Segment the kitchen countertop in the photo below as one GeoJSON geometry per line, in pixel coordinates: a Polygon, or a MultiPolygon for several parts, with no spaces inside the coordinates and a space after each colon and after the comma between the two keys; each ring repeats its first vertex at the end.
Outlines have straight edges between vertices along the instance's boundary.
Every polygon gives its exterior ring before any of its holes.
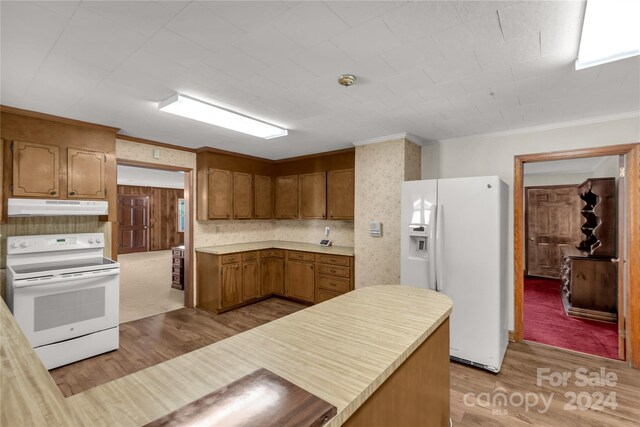
{"type": "Polygon", "coordinates": [[[354,247],[334,246],[325,247],[318,244],[283,241],[277,241],[267,241],[213,246],[196,248],[196,252],[202,252],[220,255],[241,252],[276,248],[281,249],[321,253],[336,255],[354,256],[354,247]]]}
{"type": "Polygon", "coordinates": [[[167,414],[260,368],[269,370],[337,407],[337,415],[326,425],[333,427],[341,425],[449,316],[452,306],[451,300],[443,294],[421,289],[397,286],[373,286],[356,290],[210,345],[65,399],[33,351],[4,303],[0,304],[1,335],[0,340],[2,371],[0,410],[0,425],[46,425],[140,426],[167,414]]]}

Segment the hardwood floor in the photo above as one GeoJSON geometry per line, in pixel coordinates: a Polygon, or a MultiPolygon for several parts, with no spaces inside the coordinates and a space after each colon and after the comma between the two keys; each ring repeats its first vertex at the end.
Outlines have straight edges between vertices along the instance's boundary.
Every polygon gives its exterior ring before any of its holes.
{"type": "Polygon", "coordinates": [[[622,362],[559,349],[535,343],[510,343],[500,373],[494,374],[479,369],[456,363],[451,363],[451,416],[454,426],[556,426],[560,427],[615,426],[640,426],[640,371],[632,369],[622,362]],[[547,379],[537,386],[537,368],[549,368],[548,376],[557,373],[570,373],[565,385],[553,386],[547,379]],[[612,383],[615,376],[615,385],[581,385],[581,376],[600,376],[602,368],[612,383]],[[577,402],[574,410],[566,410],[565,405],[572,402],[572,395],[566,393],[575,393],[577,402]],[[529,399],[530,405],[528,411],[520,401],[519,395],[529,399]],[[614,393],[608,402],[618,402],[614,410],[604,400],[610,393],[614,393]],[[601,392],[604,406],[599,410],[592,407],[600,399],[601,392]],[[499,406],[502,401],[497,395],[507,395],[507,405],[499,406]],[[546,412],[543,400],[551,402],[546,412]],[[575,371],[580,368],[585,369],[584,373],[575,371]],[[487,396],[490,403],[497,403],[487,405],[487,396]],[[577,407],[582,402],[583,408],[577,407]]]}
{"type": "MultiPolygon", "coordinates": [[[[631,369],[623,362],[558,349],[535,343],[510,343],[500,374],[493,374],[483,370],[456,363],[451,363],[451,416],[454,426],[547,426],[567,427],[640,426],[640,371],[631,369]],[[579,368],[584,369],[583,376],[599,375],[604,371],[606,379],[616,384],[581,386],[575,370],[579,368]],[[538,368],[547,370],[549,376],[570,373],[566,385],[554,386],[547,379],[537,384],[538,368]],[[575,410],[565,407],[571,401],[572,395],[566,393],[574,393],[575,410]],[[602,409],[593,408],[597,400],[602,400],[602,409]],[[615,409],[607,404],[617,402],[615,409]],[[529,408],[524,406],[528,398],[529,408]]],[[[121,343],[120,350],[53,370],[51,374],[65,396],[69,396],[194,350],[302,309],[305,305],[278,298],[273,298],[216,316],[196,309],[182,309],[121,325],[121,343]]]]}
{"type": "Polygon", "coordinates": [[[120,348],[115,351],[58,368],[49,372],[65,397],[70,396],[200,348],[305,308],[306,305],[278,298],[271,298],[263,301],[218,315],[214,315],[201,310],[184,308],[120,325],[120,348]]]}

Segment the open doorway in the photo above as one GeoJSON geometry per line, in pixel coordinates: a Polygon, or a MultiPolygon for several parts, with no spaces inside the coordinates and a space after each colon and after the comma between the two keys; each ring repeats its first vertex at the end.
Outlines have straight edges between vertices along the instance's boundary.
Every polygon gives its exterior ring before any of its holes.
{"type": "Polygon", "coordinates": [[[185,263],[185,226],[188,222],[187,209],[189,191],[185,191],[185,174],[191,174],[183,171],[157,169],[146,166],[142,167],[119,162],[117,171],[118,237],[118,258],[121,268],[120,293],[120,322],[123,323],[179,309],[185,306],[185,284],[187,277],[185,263]]]}
{"type": "MultiPolygon", "coordinates": [[[[542,153],[518,155],[514,158],[514,321],[513,340],[517,342],[524,340],[524,286],[526,269],[525,254],[525,200],[524,169],[526,164],[559,160],[580,159],[608,156],[620,156],[624,161],[623,166],[618,171],[618,190],[624,193],[624,198],[618,197],[618,228],[616,236],[617,258],[610,260],[615,264],[618,283],[617,294],[617,314],[619,359],[626,360],[633,368],[640,368],[640,277],[637,273],[640,269],[640,253],[637,249],[640,245],[640,178],[640,143],[542,153]]],[[[584,195],[586,204],[593,205],[593,196],[586,191],[584,195]]],[[[584,220],[589,220],[590,212],[585,212],[584,220]]],[[[593,242],[586,235],[588,244],[593,242]]],[[[590,190],[586,185],[585,190],[590,190]]]]}
{"type": "MultiPolygon", "coordinates": [[[[604,156],[580,159],[558,160],[524,164],[524,229],[525,237],[524,306],[524,339],[558,347],[613,359],[624,358],[624,351],[619,351],[618,300],[619,286],[617,274],[618,247],[617,242],[622,237],[618,206],[624,206],[624,179],[618,176],[624,161],[624,156],[604,156]]],[[[624,318],[623,305],[619,317],[624,318]]]]}

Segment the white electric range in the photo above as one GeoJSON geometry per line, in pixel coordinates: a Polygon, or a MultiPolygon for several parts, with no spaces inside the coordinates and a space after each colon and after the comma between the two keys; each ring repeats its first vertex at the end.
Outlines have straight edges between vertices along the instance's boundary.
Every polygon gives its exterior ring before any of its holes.
{"type": "Polygon", "coordinates": [[[7,242],[7,303],[15,318],[47,369],[50,369],[116,349],[119,345],[119,263],[103,257],[104,237],[103,233],[86,233],[82,234],[25,236],[8,237],[7,242]]]}

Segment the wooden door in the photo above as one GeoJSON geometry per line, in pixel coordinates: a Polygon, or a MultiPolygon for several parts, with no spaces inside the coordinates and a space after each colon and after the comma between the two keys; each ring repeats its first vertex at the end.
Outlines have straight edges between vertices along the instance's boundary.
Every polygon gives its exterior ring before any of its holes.
{"type": "Polygon", "coordinates": [[[233,214],[235,219],[248,219],[252,218],[253,205],[252,184],[252,175],[247,173],[233,172],[233,214]]]}
{"type": "Polygon", "coordinates": [[[106,195],[105,168],[106,164],[106,153],[69,148],[67,152],[67,173],[68,181],[67,195],[69,198],[92,199],[104,199],[106,195]]]}
{"type": "Polygon", "coordinates": [[[13,141],[13,196],[19,196],[53,198],[59,197],[59,147],[43,144],[21,141],[13,141]]]}
{"type": "Polygon", "coordinates": [[[525,204],[526,220],[526,274],[532,276],[560,279],[561,251],[562,247],[576,247],[581,239],[580,229],[581,225],[580,202],[576,185],[564,185],[560,186],[530,187],[525,188],[526,199],[525,204]]]}
{"type": "Polygon", "coordinates": [[[232,172],[227,170],[209,169],[208,196],[208,215],[209,219],[231,219],[233,188],[232,183],[232,172]]]}
{"type": "Polygon", "coordinates": [[[124,254],[136,252],[145,252],[149,250],[149,196],[118,195],[117,203],[118,207],[118,254],[124,254]]]}
{"type": "Polygon", "coordinates": [[[271,204],[272,206],[271,182],[272,178],[268,176],[254,175],[254,218],[265,219],[271,218],[272,214],[271,204]]]}
{"type": "Polygon", "coordinates": [[[293,175],[291,176],[276,177],[275,199],[276,209],[276,218],[284,219],[289,218],[298,218],[298,175],[293,175]]]}
{"type": "Polygon", "coordinates": [[[307,219],[322,219],[326,218],[326,172],[315,172],[317,173],[303,174],[299,176],[299,198],[300,202],[299,213],[300,218],[307,219]]]}
{"type": "Polygon", "coordinates": [[[354,169],[348,169],[346,170],[327,171],[327,194],[328,218],[336,220],[354,220],[355,176],[354,169]]]}
{"type": "Polygon", "coordinates": [[[263,295],[270,294],[277,294],[284,295],[284,263],[283,259],[277,258],[270,258],[262,260],[261,278],[263,295]]]}
{"type": "Polygon", "coordinates": [[[287,260],[286,269],[286,295],[293,298],[297,298],[303,300],[313,303],[315,295],[315,279],[314,264],[310,263],[287,260]]]}
{"type": "Polygon", "coordinates": [[[242,269],[242,301],[245,301],[257,298],[262,296],[260,279],[260,270],[258,261],[244,261],[242,269]]]}
{"type": "Polygon", "coordinates": [[[240,264],[230,264],[221,266],[221,298],[220,300],[221,308],[229,307],[241,303],[242,272],[240,270],[240,264]]]}

